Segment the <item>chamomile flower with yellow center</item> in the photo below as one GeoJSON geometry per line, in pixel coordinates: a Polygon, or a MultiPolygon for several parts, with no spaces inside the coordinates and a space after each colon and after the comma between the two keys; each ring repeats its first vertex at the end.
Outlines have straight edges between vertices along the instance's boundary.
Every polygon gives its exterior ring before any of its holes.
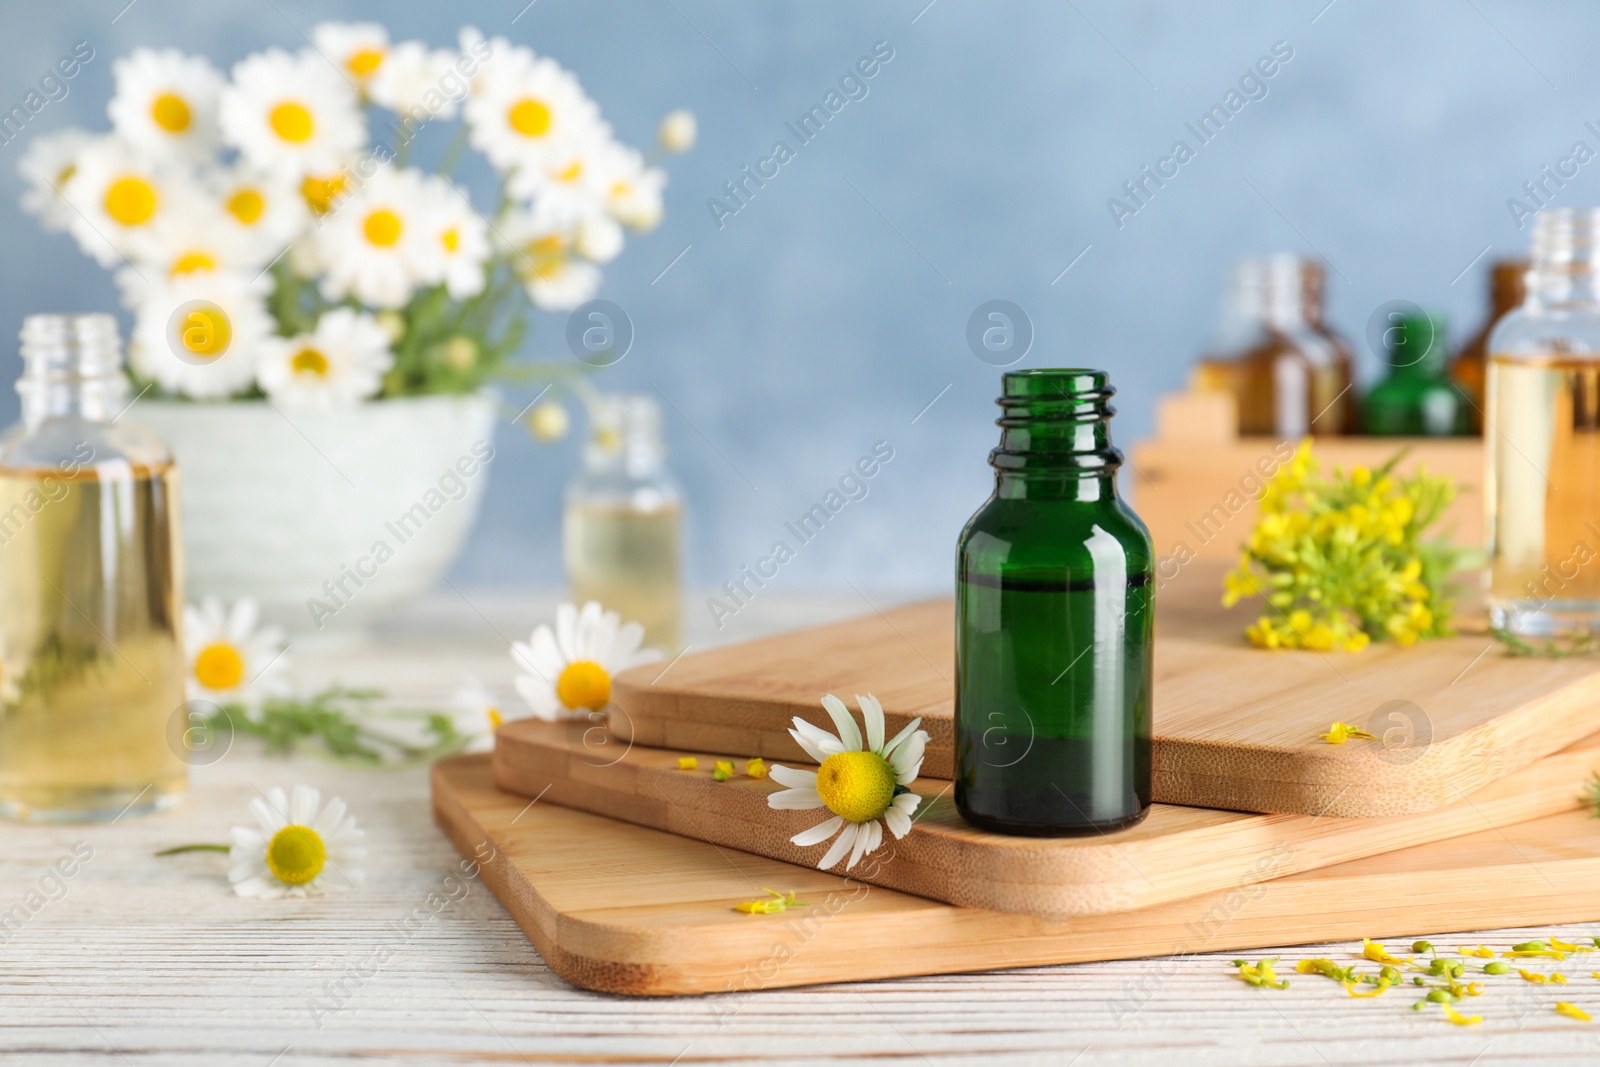
{"type": "Polygon", "coordinates": [[[438,176],[430,176],[423,184],[425,218],[422,224],[433,243],[432,255],[427,259],[423,277],[426,282],[444,285],[452,298],[462,300],[482,292],[485,285],[485,265],[492,253],[488,224],[471,205],[464,192],[438,176]]]}
{"type": "Polygon", "coordinates": [[[251,801],[250,807],[257,820],[257,827],[234,827],[231,836],[229,880],[238,896],[272,899],[288,896],[310,896],[359,886],[365,879],[361,865],[367,851],[360,843],[364,836],[341,798],[332,798],[324,807],[318,789],[298,784],[288,796],[277,786],[251,801]]]}
{"type": "Polygon", "coordinates": [[[364,144],[366,130],[356,90],[321,56],[311,51],[293,55],[276,48],[244,58],[232,68],[232,82],[222,91],[219,113],[223,136],[254,167],[296,178],[334,173],[364,144]]]}
{"type": "Polygon", "coordinates": [[[535,56],[525,48],[511,48],[483,67],[486,76],[477,81],[464,109],[472,145],[484,153],[495,167],[505,174],[523,168],[544,166],[559,158],[566,146],[592,135],[599,122],[599,108],[585,95],[576,78],[552,60],[535,56]]]}
{"type": "Polygon", "coordinates": [[[602,280],[602,271],[581,256],[577,248],[580,219],[541,207],[530,209],[516,209],[506,216],[498,229],[509,246],[509,265],[523,282],[532,303],[541,310],[570,310],[591,299],[598,290],[602,280]]]}
{"type": "Polygon", "coordinates": [[[188,183],[170,169],[153,165],[119,140],[106,137],[84,147],[62,192],[74,212],[68,228],[84,251],[104,267],[112,267],[127,257],[136,256],[154,224],[166,213],[175,213],[193,195],[188,183]]]}
{"type": "Polygon", "coordinates": [[[309,223],[310,213],[296,182],[242,165],[214,172],[208,187],[220,211],[221,227],[239,241],[239,247],[246,251],[251,262],[263,265],[274,260],[309,223]]]}
{"type": "Polygon", "coordinates": [[[458,115],[459,102],[465,97],[467,85],[462,76],[453,69],[457,57],[449,51],[429,49],[423,42],[409,41],[396,45],[371,80],[368,91],[373,102],[410,120],[412,131],[427,121],[453,119],[458,115]]]}
{"type": "Polygon", "coordinates": [[[351,407],[379,392],[384,374],[393,364],[388,333],[373,315],[343,307],[324,312],[312,333],[291,338],[270,338],[262,343],[256,381],[271,400],[289,409],[328,410],[351,407]]]}
{"type": "Polygon", "coordinates": [[[283,650],[284,632],[277,627],[260,625],[259,607],[250,597],[241,598],[228,609],[218,598],[208,597],[199,604],[185,607],[186,692],[188,700],[207,700],[219,705],[238,704],[248,707],[256,707],[266,698],[288,691],[288,660],[283,650]]]}
{"type": "Polygon", "coordinates": [[[210,154],[220,139],[216,108],[225,79],[208,60],[167,49],[137,48],[111,65],[116,91],[107,108],[115,133],[137,150],[158,157],[201,158],[210,154]]]}
{"type": "Polygon", "coordinates": [[[322,174],[308,174],[299,181],[299,192],[306,207],[318,218],[327,215],[353,188],[348,172],[342,168],[322,174]]]}
{"type": "Polygon", "coordinates": [[[380,75],[389,61],[391,50],[387,30],[379,23],[343,23],[329,22],[317,25],[312,32],[312,41],[317,51],[337,66],[349,80],[366,91],[380,75]]]}
{"type": "Polygon", "coordinates": [[[471,739],[465,751],[486,751],[493,748],[495,730],[505,722],[526,716],[503,703],[494,692],[475,677],[470,677],[454,693],[450,702],[453,722],[458,733],[471,739]]]}
{"type": "Polygon", "coordinates": [[[827,809],[833,817],[791,838],[792,843],[806,848],[838,835],[817,866],[827,870],[848,856],[846,871],[881,845],[885,825],[897,840],[909,833],[920,798],[907,790],[919,773],[929,735],[919,729],[921,718],[915,719],[885,744],[885,718],[880,702],[872,695],[856,696],[865,728],[864,737],[844,703],[830,693],[821,702],[839,731],[837,736],[796,717],[790,733],[803,750],[821,764],[817,771],[774,765],[769,768],[770,778],[787,787],[767,797],[770,808],[782,810],[827,809]]]}
{"type": "Polygon", "coordinates": [[[380,166],[362,186],[340,202],[338,209],[325,217],[313,236],[319,262],[324,272],[322,294],[332,302],[351,297],[373,308],[399,308],[409,300],[416,286],[438,273],[439,244],[427,221],[430,202],[420,170],[380,166]]]}
{"type": "Polygon", "coordinates": [[[662,658],[660,650],[641,647],[645,631],[638,622],[622,623],[618,612],[603,610],[600,604],[591,600],[580,609],[569,603],[559,606],[555,628],[543,623],[533,631],[530,642],[513,642],[511,656],[520,671],[513,684],[535,716],[545,721],[563,721],[583,713],[604,711],[610,704],[613,677],[619,672],[662,658]]]}
{"type": "Polygon", "coordinates": [[[228,269],[184,272],[165,279],[155,278],[135,310],[135,323],[129,350],[130,365],[139,376],[155,382],[165,391],[194,399],[222,399],[247,391],[255,378],[261,343],[275,331],[264,302],[264,294],[271,280],[228,269]]]}
{"type": "Polygon", "coordinates": [[[106,138],[75,128],[67,128],[37,136],[31,140],[19,163],[19,172],[28,186],[20,198],[24,210],[38,217],[44,230],[54,232],[67,231],[77,214],[63,195],[63,190],[78,168],[80,155],[86,148],[106,138]]]}
{"type": "Polygon", "coordinates": [[[202,201],[185,206],[184,211],[165,213],[137,244],[135,266],[117,272],[115,279],[127,307],[136,309],[151,292],[153,286],[186,274],[232,270],[252,275],[259,273],[260,266],[246,243],[223,222],[223,213],[211,201],[202,201]]]}
{"type": "Polygon", "coordinates": [[[663,215],[663,192],[667,178],[666,173],[659,168],[647,166],[642,155],[635,149],[613,142],[605,148],[596,164],[603,177],[599,183],[605,210],[620,223],[638,232],[648,232],[658,225],[663,215]]]}

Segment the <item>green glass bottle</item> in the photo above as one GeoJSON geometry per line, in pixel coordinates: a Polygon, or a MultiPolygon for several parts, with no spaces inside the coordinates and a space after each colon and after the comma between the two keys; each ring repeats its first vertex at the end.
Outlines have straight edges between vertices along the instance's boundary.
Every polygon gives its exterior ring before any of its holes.
{"type": "Polygon", "coordinates": [[[1469,410],[1466,401],[1450,379],[1443,318],[1436,314],[1397,314],[1385,333],[1389,373],[1366,397],[1363,408],[1367,434],[1381,436],[1453,436],[1470,432],[1469,410]]]}
{"type": "Polygon", "coordinates": [[[997,473],[994,493],[968,522],[959,539],[957,564],[956,803],[964,818],[981,829],[1020,835],[1061,836],[1118,829],[1142,820],[1150,804],[1153,604],[1153,552],[1148,529],[1116,493],[1116,472],[1123,458],[1110,441],[1113,388],[1105,371],[1043,368],[1004,374],[1000,442],[989,458],[997,473]]]}

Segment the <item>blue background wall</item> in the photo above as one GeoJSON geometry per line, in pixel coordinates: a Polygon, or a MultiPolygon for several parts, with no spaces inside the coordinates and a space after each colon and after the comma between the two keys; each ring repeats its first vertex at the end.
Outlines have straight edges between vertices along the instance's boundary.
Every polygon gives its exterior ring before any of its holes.
{"type": "MultiPolygon", "coordinates": [[[[11,337],[28,311],[113,307],[113,285],[64,236],[44,235],[16,207],[15,162],[27,137],[67,124],[104,128],[112,58],[140,44],[203,51],[222,67],[268,44],[294,49],[322,18],[379,19],[395,36],[451,45],[462,21],[526,44],[574,69],[624,139],[647,145],[662,112],[681,105],[699,113],[702,142],[691,156],[672,160],[666,222],[609,268],[601,295],[627,308],[639,335],[631,355],[598,378],[602,388],[659,389],[679,410],[666,410],[673,463],[692,504],[691,578],[717,585],[757,558],[878,439],[890,441],[896,457],[777,580],[790,588],[932,589],[947,585],[955,532],[987,492],[997,371],[967,349],[965,323],[977,304],[1000,297],[1024,307],[1037,335],[1023,366],[1089,364],[1109,367],[1121,390],[1117,435],[1124,445],[1149,431],[1155,396],[1178,386],[1215,320],[1225,266],[1242,252],[1317,249],[1330,260],[1331,319],[1358,340],[1374,307],[1399,297],[1444,310],[1458,339],[1478,324],[1487,262],[1527,245],[1506,203],[1581,140],[1600,150],[1585,121],[1600,120],[1599,11],[1593,4],[1363,0],[1215,4],[934,1],[739,3],[728,0],[512,0],[465,4],[282,0],[243,3],[111,0],[6,6],[0,42],[0,101],[8,108],[73,40],[89,40],[98,52],[63,102],[49,104],[20,139],[0,148],[0,334],[11,337]],[[720,230],[706,202],[757,159],[877,41],[895,50],[865,99],[851,104],[720,230]],[[1278,40],[1294,54],[1256,99],[1119,230],[1105,202],[1186,132],[1278,40]]],[[[558,501],[577,446],[542,447],[503,424],[489,501],[457,581],[552,585],[559,582],[558,501]]],[[[1600,201],[1594,162],[1555,195],[1560,205],[1600,201]]],[[[562,352],[563,316],[542,315],[530,353],[562,352]]],[[[0,343],[0,377],[15,377],[13,346],[0,343]]],[[[15,396],[5,393],[0,416],[15,417],[15,396]]]]}

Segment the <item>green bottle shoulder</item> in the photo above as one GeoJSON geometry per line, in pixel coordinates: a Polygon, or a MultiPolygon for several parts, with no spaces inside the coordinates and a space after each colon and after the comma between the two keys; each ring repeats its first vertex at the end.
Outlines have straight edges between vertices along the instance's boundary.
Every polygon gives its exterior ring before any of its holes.
{"type": "Polygon", "coordinates": [[[1117,497],[1091,502],[1062,499],[1005,499],[993,496],[967,521],[958,541],[958,572],[994,574],[1032,570],[1067,571],[1077,577],[1090,577],[1098,566],[1104,566],[1112,544],[1119,547],[1127,574],[1151,573],[1155,556],[1149,531],[1129,506],[1117,497]]]}

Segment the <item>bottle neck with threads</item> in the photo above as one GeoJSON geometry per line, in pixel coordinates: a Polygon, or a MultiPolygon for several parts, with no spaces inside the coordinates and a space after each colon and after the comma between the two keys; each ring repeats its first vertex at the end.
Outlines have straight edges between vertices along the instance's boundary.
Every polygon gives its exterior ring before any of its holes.
{"type": "Polygon", "coordinates": [[[1108,421],[1116,412],[1109,399],[1116,393],[1106,372],[1086,369],[1041,369],[1005,373],[999,399],[1001,440],[988,459],[997,472],[997,495],[1002,499],[1066,499],[1089,502],[1116,498],[1115,474],[1124,457],[1112,444],[1108,421]]]}
{"type": "Polygon", "coordinates": [[[1532,238],[1531,264],[1526,276],[1526,306],[1530,308],[1565,307],[1600,304],[1600,208],[1552,208],[1541,212],[1536,218],[1532,238]]]}
{"type": "Polygon", "coordinates": [[[23,372],[15,387],[20,395],[24,425],[31,430],[49,419],[76,419],[108,423],[119,415],[127,403],[128,390],[116,320],[108,314],[39,314],[26,317],[21,333],[23,372]]]}
{"type": "Polygon", "coordinates": [[[1225,319],[1236,325],[1257,324],[1283,331],[1320,325],[1323,314],[1323,272],[1320,263],[1309,258],[1288,254],[1274,254],[1240,260],[1233,268],[1224,306],[1225,319]]]}

